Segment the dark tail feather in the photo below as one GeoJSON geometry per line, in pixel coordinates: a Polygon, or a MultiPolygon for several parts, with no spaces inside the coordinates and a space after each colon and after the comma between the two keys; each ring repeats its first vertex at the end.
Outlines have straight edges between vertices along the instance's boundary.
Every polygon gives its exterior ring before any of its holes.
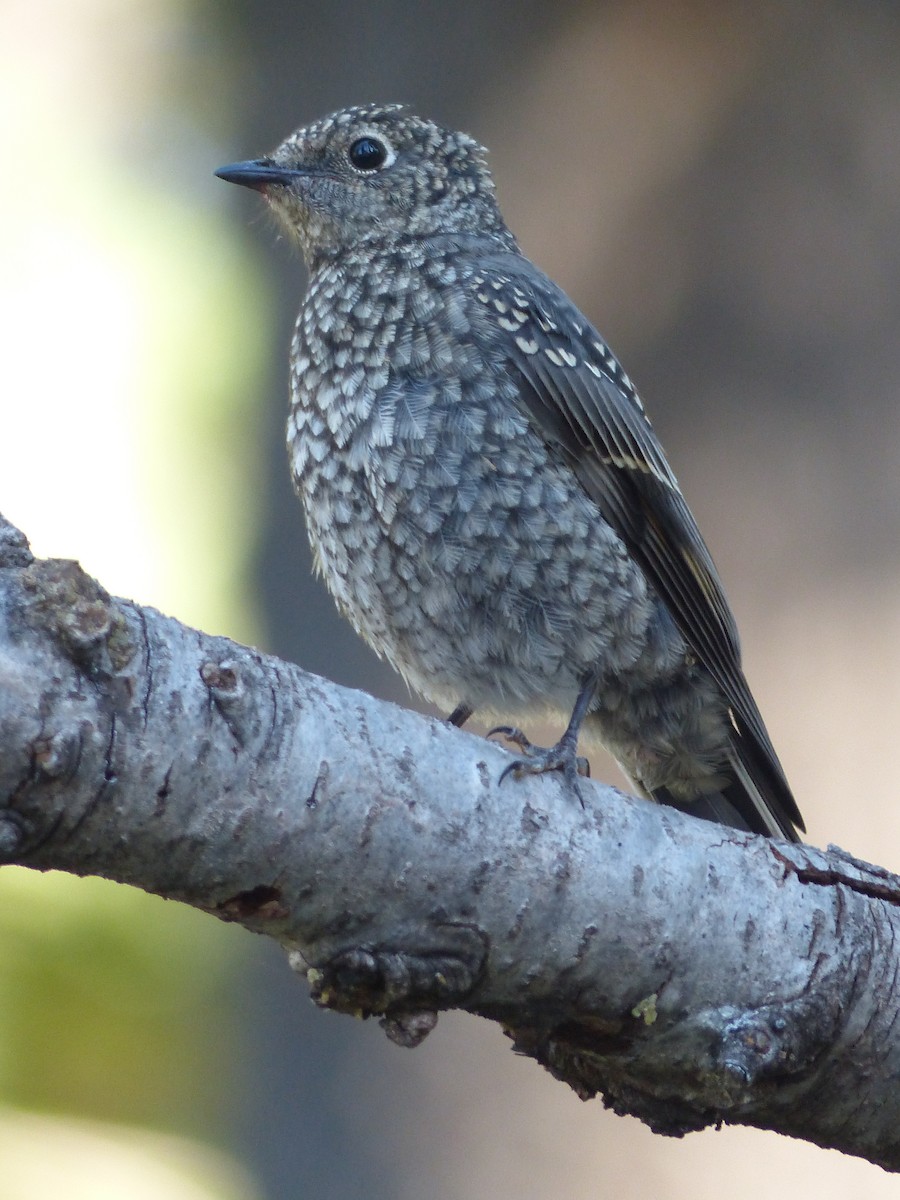
{"type": "Polygon", "coordinates": [[[666,789],[658,789],[654,794],[655,799],[703,819],[735,828],[796,842],[800,841],[798,829],[805,832],[805,827],[777,759],[767,757],[761,762],[755,761],[746,740],[737,735],[732,742],[732,754],[729,761],[731,778],[721,789],[690,800],[675,796],[666,789]]]}
{"type": "Polygon", "coordinates": [[[691,815],[707,821],[750,832],[754,832],[749,823],[741,814],[740,809],[728,799],[727,793],[732,789],[727,788],[720,792],[708,793],[690,801],[674,795],[667,789],[657,789],[652,796],[657,802],[671,806],[691,815]]]}

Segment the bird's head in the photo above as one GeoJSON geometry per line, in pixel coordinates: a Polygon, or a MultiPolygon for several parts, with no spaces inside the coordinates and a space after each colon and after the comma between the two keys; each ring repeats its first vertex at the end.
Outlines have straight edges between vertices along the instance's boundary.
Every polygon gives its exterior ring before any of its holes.
{"type": "Polygon", "coordinates": [[[220,178],[261,191],[283,224],[298,239],[309,264],[360,245],[389,244],[405,237],[425,237],[443,233],[505,233],[483,147],[466,134],[454,132],[412,114],[406,107],[369,105],[344,109],[293,133],[268,157],[229,165],[215,172],[220,178]]]}

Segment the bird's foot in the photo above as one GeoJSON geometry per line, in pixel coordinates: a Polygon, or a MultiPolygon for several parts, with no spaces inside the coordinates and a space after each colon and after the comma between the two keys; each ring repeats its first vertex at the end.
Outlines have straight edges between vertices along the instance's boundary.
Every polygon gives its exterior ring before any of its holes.
{"type": "Polygon", "coordinates": [[[590,767],[587,759],[577,755],[577,731],[568,730],[554,746],[547,748],[534,745],[519,728],[508,726],[498,726],[489,731],[488,737],[501,736],[519,748],[522,755],[506,767],[500,775],[499,784],[510,774],[516,777],[558,770],[562,772],[567,781],[574,790],[583,806],[584,801],[578,781],[579,777],[590,777],[590,767]]]}

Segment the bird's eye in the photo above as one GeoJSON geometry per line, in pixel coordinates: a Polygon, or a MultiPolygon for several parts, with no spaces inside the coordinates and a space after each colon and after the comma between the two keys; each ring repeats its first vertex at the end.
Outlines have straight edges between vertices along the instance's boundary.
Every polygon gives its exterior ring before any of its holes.
{"type": "Polygon", "coordinates": [[[378,170],[384,165],[388,158],[388,149],[381,141],[374,137],[367,135],[355,140],[349,147],[348,156],[353,167],[359,170],[369,172],[378,170]]]}

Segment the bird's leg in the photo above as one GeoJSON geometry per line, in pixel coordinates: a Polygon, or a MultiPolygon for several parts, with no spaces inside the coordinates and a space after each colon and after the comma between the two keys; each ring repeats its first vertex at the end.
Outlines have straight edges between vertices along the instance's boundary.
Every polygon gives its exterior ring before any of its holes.
{"type": "Polygon", "coordinates": [[[463,726],[474,713],[474,709],[464,703],[459,703],[447,718],[447,723],[459,728],[463,726]]]}
{"type": "Polygon", "coordinates": [[[534,746],[521,730],[515,727],[497,726],[489,732],[488,737],[499,735],[512,742],[522,751],[523,757],[515,761],[505,768],[500,777],[500,784],[508,775],[539,774],[553,770],[561,770],[583,803],[577,776],[590,776],[588,760],[577,755],[577,746],[581,727],[596,693],[598,681],[596,673],[591,672],[584,680],[578,694],[568,726],[559,741],[553,747],[545,748],[534,746]]]}

